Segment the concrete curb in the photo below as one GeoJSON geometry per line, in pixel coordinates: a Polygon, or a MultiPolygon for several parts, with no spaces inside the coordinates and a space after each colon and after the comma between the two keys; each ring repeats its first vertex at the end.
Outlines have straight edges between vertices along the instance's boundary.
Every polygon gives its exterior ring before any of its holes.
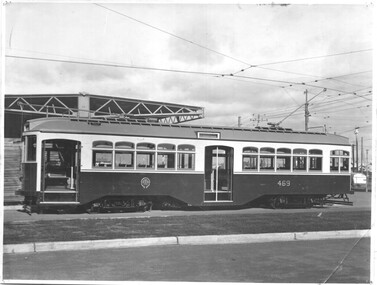
{"type": "Polygon", "coordinates": [[[23,205],[7,205],[2,207],[4,208],[2,209],[7,210],[21,210],[23,209],[23,205]]]}
{"type": "Polygon", "coordinates": [[[30,244],[11,244],[3,246],[3,253],[22,253],[54,251],[84,250],[115,248],[140,247],[147,246],[170,245],[177,245],[177,237],[155,237],[151,238],[145,238],[123,239],[99,240],[72,241],[62,242],[28,243],[30,244]]]}
{"type": "Polygon", "coordinates": [[[147,246],[176,245],[194,245],[217,244],[230,244],[253,243],[260,243],[286,241],[313,240],[336,239],[342,239],[355,238],[370,237],[370,230],[351,230],[347,231],[333,231],[311,232],[287,233],[274,233],[252,234],[230,235],[219,235],[189,236],[167,237],[138,238],[130,239],[96,240],[61,242],[31,243],[25,244],[9,244],[3,246],[3,254],[57,251],[84,250],[115,248],[142,247],[147,246]]]}

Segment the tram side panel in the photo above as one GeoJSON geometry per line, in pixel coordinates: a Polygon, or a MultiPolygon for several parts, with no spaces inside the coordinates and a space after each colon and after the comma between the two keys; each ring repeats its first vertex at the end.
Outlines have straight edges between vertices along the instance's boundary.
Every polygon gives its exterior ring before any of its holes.
{"type": "Polygon", "coordinates": [[[261,175],[259,174],[234,175],[234,191],[233,195],[235,204],[241,205],[245,203],[250,202],[259,197],[267,195],[271,196],[276,195],[299,195],[316,196],[332,194],[350,194],[350,177],[347,175],[290,175],[268,174],[261,175]]]}
{"type": "Polygon", "coordinates": [[[20,191],[15,192],[25,197],[29,204],[30,203],[29,199],[36,199],[36,195],[37,181],[36,179],[37,175],[37,163],[22,163],[22,190],[20,191]]]}
{"type": "Polygon", "coordinates": [[[158,173],[137,173],[87,172],[82,172],[80,182],[80,204],[86,204],[104,197],[119,196],[134,198],[135,197],[144,197],[148,200],[155,200],[160,198],[169,197],[179,200],[190,205],[201,205],[203,201],[203,191],[204,179],[203,174],[190,174],[158,173]]]}

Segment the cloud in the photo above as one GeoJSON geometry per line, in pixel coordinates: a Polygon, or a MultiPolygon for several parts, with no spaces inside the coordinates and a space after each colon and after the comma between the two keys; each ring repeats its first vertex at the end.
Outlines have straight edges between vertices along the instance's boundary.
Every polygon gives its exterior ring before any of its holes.
{"type": "Polygon", "coordinates": [[[116,79],[120,80],[123,79],[125,73],[128,73],[122,68],[118,68],[102,66],[89,65],[81,64],[75,64],[63,63],[58,67],[57,71],[60,76],[67,78],[67,77],[76,78],[83,80],[86,80],[90,82],[99,82],[106,79],[116,79]]]}
{"type": "Polygon", "coordinates": [[[5,67],[5,82],[7,83],[6,88],[8,84],[14,85],[21,85],[30,86],[36,83],[44,85],[50,85],[55,83],[55,70],[51,68],[50,64],[43,62],[38,62],[30,60],[24,60],[9,58],[7,57],[5,67]],[[22,64],[19,62],[22,61],[22,64]]]}

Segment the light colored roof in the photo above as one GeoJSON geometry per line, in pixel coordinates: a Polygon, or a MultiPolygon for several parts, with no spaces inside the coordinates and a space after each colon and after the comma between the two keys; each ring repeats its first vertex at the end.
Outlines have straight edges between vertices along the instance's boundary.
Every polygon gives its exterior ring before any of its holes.
{"type": "Polygon", "coordinates": [[[174,138],[191,139],[198,139],[198,132],[213,133],[220,133],[220,139],[215,141],[227,140],[242,141],[267,142],[298,143],[327,144],[338,145],[349,145],[349,139],[338,135],[322,133],[303,132],[281,129],[257,129],[235,128],[216,126],[177,125],[166,125],[155,123],[142,123],[116,122],[110,123],[103,121],[78,120],[66,118],[42,118],[29,121],[29,131],[53,132],[87,134],[119,135],[174,138]]]}

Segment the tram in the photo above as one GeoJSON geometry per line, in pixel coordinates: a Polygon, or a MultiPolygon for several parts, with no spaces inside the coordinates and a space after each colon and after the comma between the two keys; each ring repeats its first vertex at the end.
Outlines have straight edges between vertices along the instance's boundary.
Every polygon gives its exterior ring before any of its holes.
{"type": "Polygon", "coordinates": [[[346,195],[351,193],[350,153],[351,149],[348,138],[333,134],[295,131],[281,128],[240,128],[150,123],[113,122],[89,119],[51,118],[32,119],[25,124],[23,136],[24,146],[22,168],[22,189],[18,192],[25,197],[24,204],[36,210],[51,208],[72,208],[98,212],[159,209],[214,208],[246,207],[261,204],[281,208],[297,205],[308,207],[321,202],[329,195],[346,195]]]}

